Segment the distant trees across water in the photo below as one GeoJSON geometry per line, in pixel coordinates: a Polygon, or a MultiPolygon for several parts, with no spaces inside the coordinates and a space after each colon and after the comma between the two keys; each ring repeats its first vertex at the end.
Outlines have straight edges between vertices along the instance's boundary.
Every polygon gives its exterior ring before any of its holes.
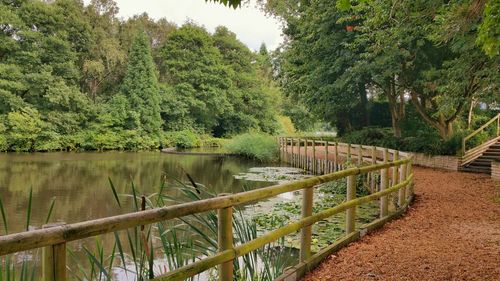
{"type": "Polygon", "coordinates": [[[124,20],[117,17],[118,7],[112,0],[93,0],[85,7],[81,1],[67,0],[50,1],[0,1],[0,116],[0,150],[35,151],[86,149],[141,149],[156,148],[166,144],[169,131],[189,131],[221,137],[252,131],[275,133],[281,129],[278,120],[283,120],[281,92],[272,78],[271,55],[263,45],[261,52],[252,52],[234,34],[222,25],[212,34],[200,26],[189,22],[179,27],[164,19],[154,20],[143,14],[124,20]]]}

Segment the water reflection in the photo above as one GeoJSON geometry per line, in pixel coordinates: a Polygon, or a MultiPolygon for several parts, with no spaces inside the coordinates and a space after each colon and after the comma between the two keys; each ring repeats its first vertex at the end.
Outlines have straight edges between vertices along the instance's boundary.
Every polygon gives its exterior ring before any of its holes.
{"type": "MultiPolygon", "coordinates": [[[[45,219],[53,196],[56,200],[52,221],[64,221],[69,223],[109,216],[119,213],[110,188],[108,178],[112,180],[119,193],[131,193],[131,182],[134,182],[140,193],[149,194],[158,191],[162,178],[186,180],[185,172],[189,173],[196,181],[203,184],[216,193],[226,192],[231,193],[271,185],[271,182],[248,181],[234,178],[233,175],[244,172],[253,167],[266,165],[241,158],[227,158],[204,156],[169,155],[156,152],[146,152],[64,153],[46,153],[18,154],[14,153],[0,154],[0,194],[7,214],[10,233],[25,230],[27,207],[30,187],[33,189],[33,209],[30,225],[40,227],[45,219]]],[[[0,226],[3,230],[2,221],[0,226]]]]}

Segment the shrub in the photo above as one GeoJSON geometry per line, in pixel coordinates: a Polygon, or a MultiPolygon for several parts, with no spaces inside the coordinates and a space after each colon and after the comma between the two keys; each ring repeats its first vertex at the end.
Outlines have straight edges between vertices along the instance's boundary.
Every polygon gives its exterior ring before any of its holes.
{"type": "Polygon", "coordinates": [[[277,142],[274,137],[266,134],[260,133],[244,133],[246,134],[239,135],[230,140],[225,147],[228,152],[238,154],[249,158],[256,159],[261,161],[266,162],[276,161],[278,156],[279,151],[279,147],[277,142]]]}
{"type": "Polygon", "coordinates": [[[351,132],[343,136],[342,139],[343,142],[356,144],[371,145],[375,146],[395,148],[397,145],[396,140],[393,136],[392,130],[389,128],[385,128],[369,127],[361,130],[351,132]]]}
{"type": "Polygon", "coordinates": [[[6,127],[4,124],[2,116],[0,114],[0,152],[7,151],[8,149],[8,145],[6,136],[5,136],[7,128],[6,127]]]}
{"type": "Polygon", "coordinates": [[[393,132],[391,128],[383,128],[369,127],[344,135],[341,139],[342,142],[357,144],[370,145],[391,148],[403,151],[416,152],[434,155],[455,155],[459,152],[461,145],[462,133],[457,133],[454,137],[449,140],[443,140],[435,131],[417,131],[416,134],[398,139],[393,136],[393,132]]]}
{"type": "Polygon", "coordinates": [[[180,148],[191,148],[198,147],[201,145],[201,141],[200,136],[196,133],[192,131],[188,130],[182,130],[184,131],[170,132],[165,133],[165,146],[170,146],[170,147],[174,146],[180,148]]]}
{"type": "Polygon", "coordinates": [[[290,117],[286,116],[278,116],[279,129],[279,133],[288,135],[293,134],[296,132],[294,125],[290,117]]]}

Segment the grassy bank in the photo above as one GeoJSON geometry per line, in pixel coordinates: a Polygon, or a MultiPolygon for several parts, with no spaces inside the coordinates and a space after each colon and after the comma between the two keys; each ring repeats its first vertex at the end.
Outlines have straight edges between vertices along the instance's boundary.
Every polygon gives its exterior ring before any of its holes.
{"type": "Polygon", "coordinates": [[[246,134],[239,135],[228,141],[224,148],[230,153],[238,154],[249,158],[258,160],[264,162],[272,162],[278,160],[279,150],[279,146],[275,138],[275,137],[266,134],[260,133],[244,133],[246,134]]]}

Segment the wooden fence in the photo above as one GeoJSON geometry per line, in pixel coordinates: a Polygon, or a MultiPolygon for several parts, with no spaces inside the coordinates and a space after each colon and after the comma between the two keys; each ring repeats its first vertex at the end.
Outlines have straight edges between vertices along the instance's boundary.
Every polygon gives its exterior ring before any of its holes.
{"type": "Polygon", "coordinates": [[[297,166],[304,165],[315,171],[321,171],[325,174],[289,183],[208,199],[83,222],[73,224],[57,225],[48,228],[0,236],[0,256],[27,250],[43,247],[43,277],[45,281],[53,280],[66,281],[66,243],[103,234],[214,210],[218,211],[218,253],[157,277],[152,280],[184,280],[216,266],[219,267],[219,280],[233,280],[233,260],[264,246],[286,235],[301,231],[300,254],[300,263],[282,276],[287,280],[299,278],[316,265],[332,251],[360,237],[363,233],[382,224],[405,211],[413,195],[411,155],[378,147],[372,148],[343,144],[330,144],[326,142],[312,142],[312,147],[304,146],[303,149],[311,149],[315,152],[318,144],[323,144],[325,158],[321,158],[315,153],[308,157],[300,154],[300,139],[280,138],[282,159],[297,166]],[[232,208],[270,198],[280,194],[302,190],[302,218],[263,235],[247,243],[236,245],[233,240],[232,208]],[[316,253],[311,253],[312,225],[341,212],[345,212],[346,218],[345,235],[332,245],[316,253]],[[336,206],[313,214],[313,196],[315,185],[347,178],[347,201],[336,206]],[[356,206],[380,199],[380,218],[360,230],[355,228],[356,206]],[[356,198],[356,184],[358,176],[378,173],[380,177],[372,177],[377,187],[370,195],[356,198]],[[398,199],[397,210],[393,213],[388,213],[388,196],[397,192],[398,199]],[[353,166],[352,159],[357,159],[357,166],[353,166]],[[333,152],[332,157],[326,155],[333,152]]]}

